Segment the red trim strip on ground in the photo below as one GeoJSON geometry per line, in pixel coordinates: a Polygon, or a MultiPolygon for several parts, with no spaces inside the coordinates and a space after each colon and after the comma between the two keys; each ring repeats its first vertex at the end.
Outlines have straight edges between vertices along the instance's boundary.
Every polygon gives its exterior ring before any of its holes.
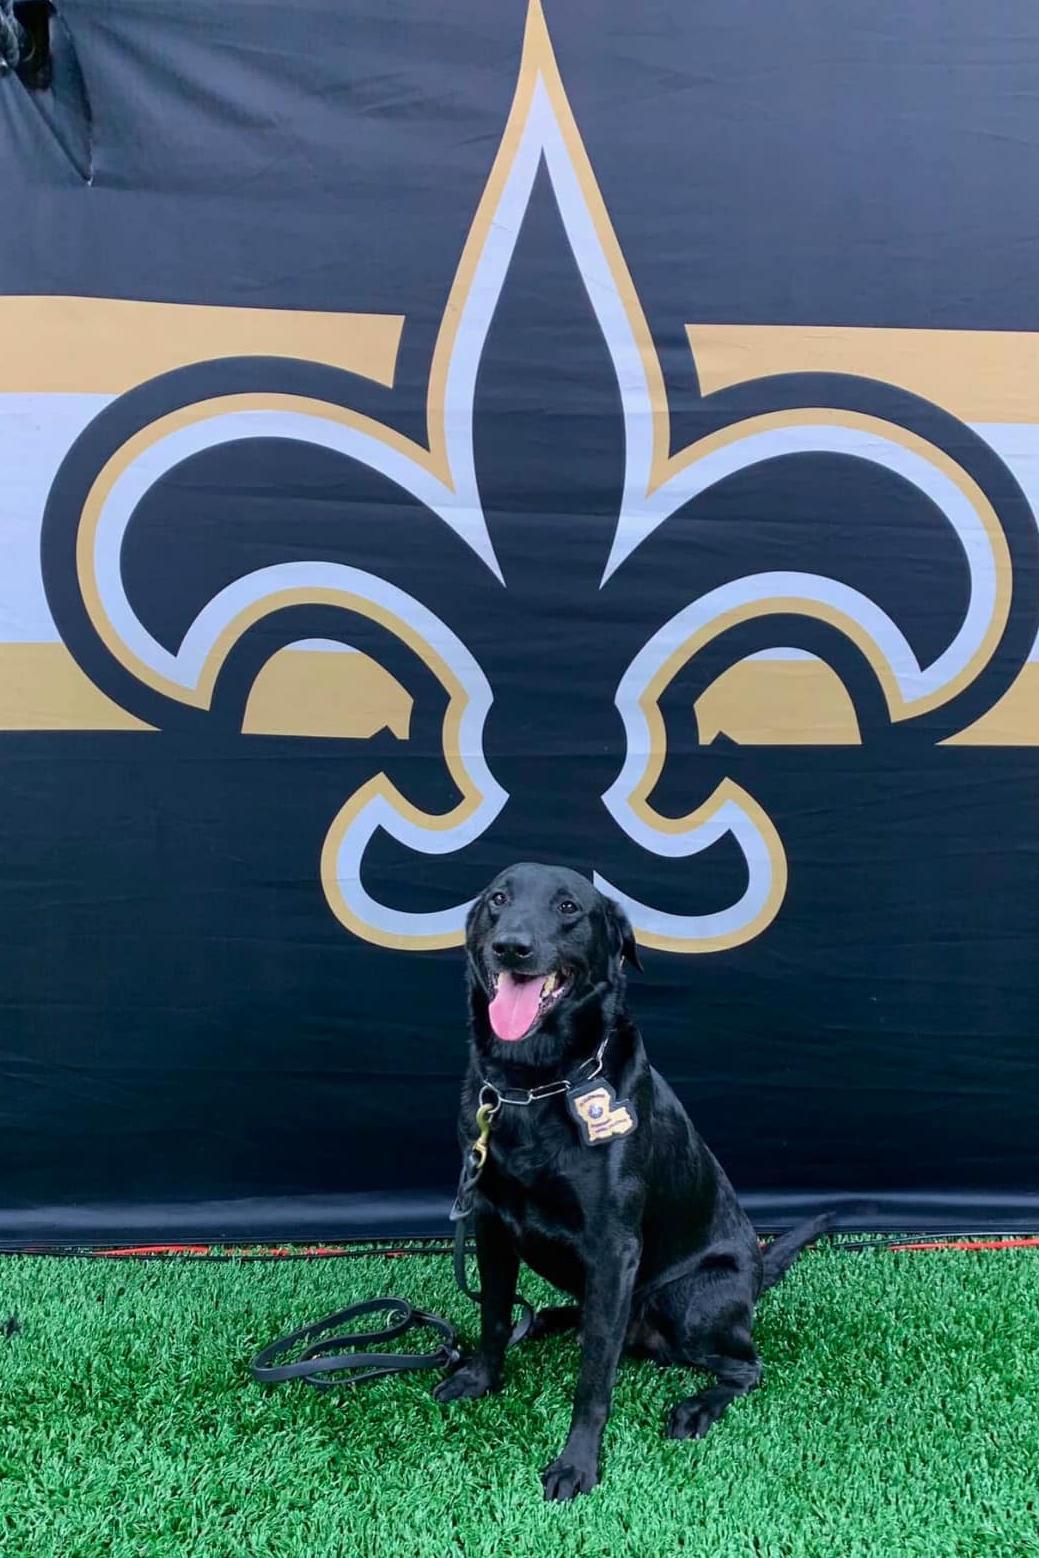
{"type": "Polygon", "coordinates": [[[991,1239],[957,1239],[891,1244],[885,1247],[892,1252],[917,1252],[935,1250],[951,1250],[982,1251],[1033,1248],[1039,1247],[1039,1236],[1023,1236],[1013,1238],[991,1239]]]}
{"type": "MultiPolygon", "coordinates": [[[[217,1244],[187,1243],[104,1247],[47,1245],[0,1247],[0,1254],[53,1255],[99,1259],[171,1259],[176,1257],[225,1261],[292,1260],[374,1257],[404,1258],[410,1255],[443,1255],[451,1252],[447,1239],[418,1238],[404,1246],[384,1247],[376,1240],[334,1245],[266,1246],[262,1244],[240,1247],[217,1244]]],[[[879,1234],[835,1243],[832,1247],[852,1254],[873,1251],[891,1253],[917,1253],[933,1251],[990,1252],[1039,1248],[1039,1234],[986,1236],[979,1235],[902,1237],[879,1234]]]]}

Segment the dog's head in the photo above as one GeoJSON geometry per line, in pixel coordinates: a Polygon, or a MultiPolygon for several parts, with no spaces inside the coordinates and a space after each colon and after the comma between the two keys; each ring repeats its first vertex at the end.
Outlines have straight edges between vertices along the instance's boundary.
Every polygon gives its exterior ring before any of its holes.
{"type": "Polygon", "coordinates": [[[559,1064],[601,1029],[605,1009],[616,1005],[623,988],[623,962],[640,966],[632,929],[624,912],[580,874],[566,868],[527,863],[508,868],[489,884],[470,910],[466,931],[474,1041],[482,1052],[537,1067],[559,1064]]]}

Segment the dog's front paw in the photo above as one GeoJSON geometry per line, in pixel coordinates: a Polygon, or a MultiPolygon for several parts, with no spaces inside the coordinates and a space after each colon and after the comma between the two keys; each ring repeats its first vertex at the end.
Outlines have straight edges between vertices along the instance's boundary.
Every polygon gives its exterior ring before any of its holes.
{"type": "Polygon", "coordinates": [[[463,1362],[455,1372],[436,1386],[433,1392],[434,1399],[441,1404],[465,1398],[478,1398],[486,1394],[500,1389],[500,1382],[493,1378],[483,1363],[476,1357],[463,1362]]]}
{"type": "Polygon", "coordinates": [[[542,1471],[542,1477],[545,1500],[568,1501],[578,1494],[589,1491],[598,1484],[598,1464],[594,1457],[571,1456],[565,1452],[542,1471]]]}

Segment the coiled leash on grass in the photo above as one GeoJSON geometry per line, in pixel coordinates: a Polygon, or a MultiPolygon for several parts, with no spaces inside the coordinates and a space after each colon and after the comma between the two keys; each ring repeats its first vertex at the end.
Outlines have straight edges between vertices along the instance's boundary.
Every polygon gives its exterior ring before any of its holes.
{"type": "Polygon", "coordinates": [[[316,1389],[327,1390],[342,1385],[354,1385],[399,1372],[451,1367],[461,1359],[455,1328],[440,1316],[414,1308],[408,1301],[397,1297],[378,1297],[349,1306],[273,1342],[254,1357],[249,1368],[255,1380],[262,1383],[275,1383],[300,1378],[316,1389]],[[396,1353],[355,1351],[397,1338],[413,1327],[432,1327],[443,1339],[441,1346],[431,1353],[396,1353]],[[384,1311],[395,1317],[382,1329],[365,1332],[339,1331],[341,1327],[363,1315],[384,1311]],[[306,1342],[310,1343],[294,1361],[279,1363],[274,1362],[306,1342]]]}

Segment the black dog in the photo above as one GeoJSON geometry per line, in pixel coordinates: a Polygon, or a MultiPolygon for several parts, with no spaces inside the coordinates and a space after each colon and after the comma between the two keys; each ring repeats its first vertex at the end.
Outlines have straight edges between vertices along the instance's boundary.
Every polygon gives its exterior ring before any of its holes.
{"type": "Polygon", "coordinates": [[[474,1218],[481,1291],[481,1345],[435,1392],[442,1403],[500,1389],[520,1259],[579,1303],[538,1313],[534,1335],[579,1327],[582,1358],[569,1435],[560,1456],[542,1473],[546,1497],[563,1501],[596,1485],[601,1441],[621,1350],[666,1364],[696,1365],[713,1373],[718,1383],[677,1404],[666,1431],[674,1438],[701,1437],[736,1398],[758,1385],[762,1367],[751,1338],[755,1301],[832,1222],[823,1216],[775,1241],[763,1252],[727,1178],[668,1085],[648,1064],[639,1032],[625,1009],[623,962],[640,966],[631,927],[621,909],[573,871],[523,863],[503,873],[475,903],[466,926],[472,1044],[459,1121],[463,1151],[478,1137],[476,1114],[481,1098],[493,1111],[487,1160],[474,1192],[474,1218]]]}

